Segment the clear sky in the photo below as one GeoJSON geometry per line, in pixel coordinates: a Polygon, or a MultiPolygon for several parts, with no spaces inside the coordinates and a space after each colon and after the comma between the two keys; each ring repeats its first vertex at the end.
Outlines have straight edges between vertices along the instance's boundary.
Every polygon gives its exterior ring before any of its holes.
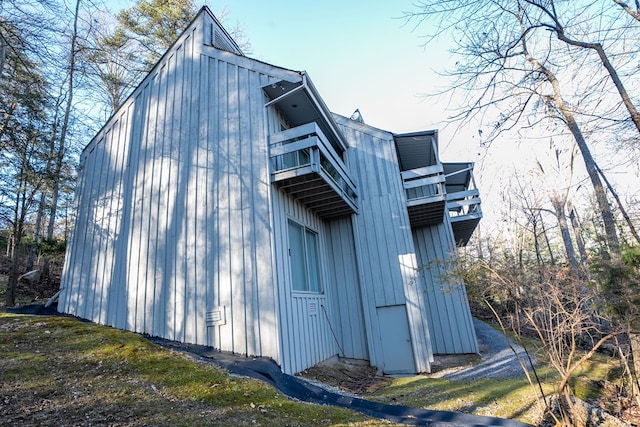
{"type": "MultiPolygon", "coordinates": [[[[250,56],[278,66],[307,71],[330,109],[348,117],[358,107],[367,123],[394,132],[416,131],[437,127],[443,112],[420,95],[435,89],[436,75],[431,69],[440,62],[446,49],[433,46],[423,49],[419,30],[413,31],[413,25],[405,25],[403,13],[412,10],[411,0],[328,0],[312,2],[293,2],[284,0],[257,1],[253,0],[226,0],[229,25],[237,21],[243,26],[252,45],[253,52],[250,56]]],[[[215,13],[218,9],[214,3],[209,5],[215,13]]]]}
{"type": "MultiPolygon", "coordinates": [[[[474,160],[476,153],[465,154],[471,137],[454,134],[454,128],[444,129],[444,120],[447,116],[446,105],[424,96],[435,91],[448,82],[438,76],[435,70],[441,70],[449,58],[447,46],[440,44],[423,46],[426,29],[406,23],[403,14],[416,10],[411,0],[332,0],[297,2],[286,0],[195,0],[198,6],[205,4],[216,14],[226,8],[227,14],[224,24],[229,28],[239,22],[252,46],[252,51],[248,56],[278,66],[308,73],[328,107],[335,112],[349,117],[358,108],[366,123],[391,132],[400,133],[432,129],[440,129],[440,150],[452,153],[443,160],[474,160]]],[[[133,6],[135,0],[104,0],[112,10],[133,6]]]]}

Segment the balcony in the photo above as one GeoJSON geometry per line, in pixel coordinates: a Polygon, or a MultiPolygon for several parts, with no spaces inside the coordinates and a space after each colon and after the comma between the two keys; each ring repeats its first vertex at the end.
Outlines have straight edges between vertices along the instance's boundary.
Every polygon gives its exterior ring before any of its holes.
{"type": "Polygon", "coordinates": [[[442,164],[418,168],[401,172],[403,184],[407,199],[407,209],[412,228],[431,226],[442,222],[444,218],[446,195],[445,190],[445,178],[442,164]]]}
{"type": "Polygon", "coordinates": [[[356,186],[350,177],[342,160],[316,122],[312,122],[299,126],[271,135],[269,145],[269,152],[271,163],[271,182],[313,211],[323,219],[331,219],[352,214],[358,212],[356,186]]]}
{"type": "Polygon", "coordinates": [[[480,194],[476,187],[473,175],[473,163],[445,163],[444,168],[446,183],[446,205],[452,226],[454,237],[457,245],[462,247],[466,245],[482,217],[480,194]]]}
{"type": "Polygon", "coordinates": [[[407,201],[407,209],[411,226],[414,228],[430,226],[442,223],[444,219],[446,198],[444,169],[438,157],[437,146],[437,131],[425,131],[413,133],[394,135],[394,139],[404,188],[407,201]]]}

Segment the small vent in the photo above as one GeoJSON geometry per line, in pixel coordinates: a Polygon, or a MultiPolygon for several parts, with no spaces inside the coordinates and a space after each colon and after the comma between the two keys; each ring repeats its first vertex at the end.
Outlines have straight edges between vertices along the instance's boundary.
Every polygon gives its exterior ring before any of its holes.
{"type": "Polygon", "coordinates": [[[215,28],[213,24],[210,24],[210,41],[212,46],[218,49],[227,51],[232,53],[236,53],[236,51],[229,42],[224,35],[223,35],[215,28]]]}
{"type": "Polygon", "coordinates": [[[226,325],[226,313],[225,306],[215,307],[212,311],[206,313],[206,322],[207,326],[226,325]]]}
{"type": "Polygon", "coordinates": [[[214,47],[223,50],[230,52],[233,52],[234,50],[224,37],[221,36],[219,32],[215,32],[214,43],[214,47]]]}
{"type": "Polygon", "coordinates": [[[318,303],[314,301],[308,303],[308,314],[311,316],[317,315],[318,313],[318,303]]]}

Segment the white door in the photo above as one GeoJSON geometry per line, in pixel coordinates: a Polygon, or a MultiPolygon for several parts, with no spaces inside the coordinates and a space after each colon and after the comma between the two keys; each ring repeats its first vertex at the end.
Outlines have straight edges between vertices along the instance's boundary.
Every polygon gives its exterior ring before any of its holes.
{"type": "Polygon", "coordinates": [[[378,307],[377,310],[383,353],[384,362],[383,371],[387,374],[395,374],[416,373],[413,351],[405,305],[396,305],[394,306],[378,307]]]}

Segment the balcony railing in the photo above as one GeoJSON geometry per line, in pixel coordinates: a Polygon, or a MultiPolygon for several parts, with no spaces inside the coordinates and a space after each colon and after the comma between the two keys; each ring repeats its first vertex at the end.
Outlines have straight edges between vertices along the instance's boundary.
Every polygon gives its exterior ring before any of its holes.
{"type": "Polygon", "coordinates": [[[334,218],[358,212],[356,186],[349,175],[341,158],[316,123],[312,122],[277,133],[270,137],[271,181],[293,197],[318,214],[322,218],[334,218]]]}
{"type": "Polygon", "coordinates": [[[475,181],[473,177],[473,163],[468,164],[445,164],[445,168],[451,170],[445,177],[447,181],[446,185],[447,189],[446,206],[449,214],[456,243],[460,246],[466,245],[482,217],[480,194],[475,185],[475,181]]]}
{"type": "Polygon", "coordinates": [[[434,225],[442,222],[444,218],[444,213],[446,196],[445,189],[445,178],[442,164],[438,164],[404,171],[401,174],[407,199],[407,207],[411,226],[415,228],[434,225]]]}

